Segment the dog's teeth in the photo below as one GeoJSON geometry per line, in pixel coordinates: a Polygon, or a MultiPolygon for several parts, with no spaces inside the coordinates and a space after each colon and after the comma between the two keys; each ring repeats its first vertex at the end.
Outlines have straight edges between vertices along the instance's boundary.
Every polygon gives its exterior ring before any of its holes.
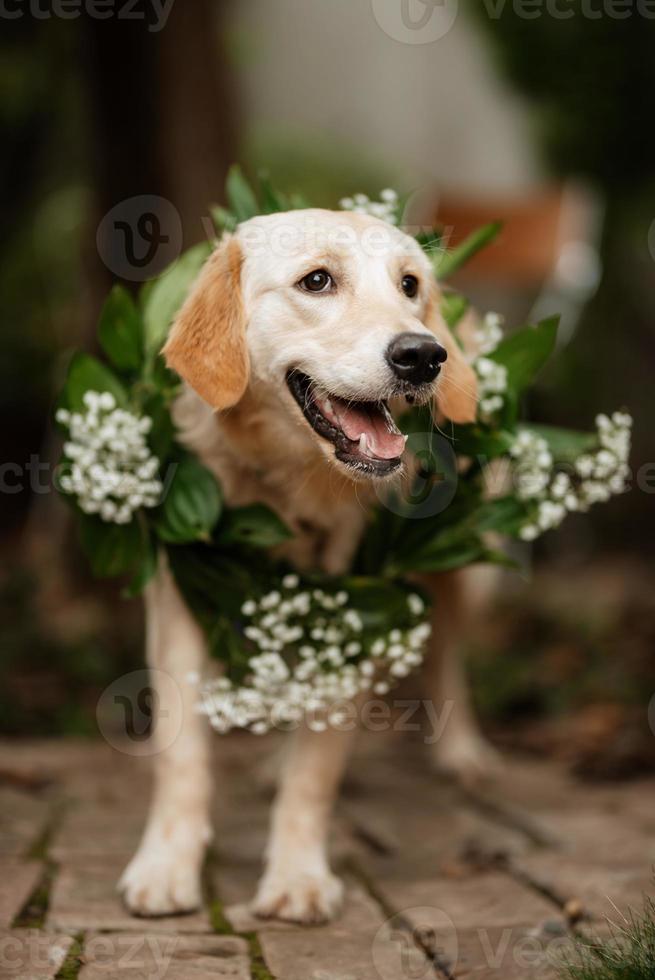
{"type": "Polygon", "coordinates": [[[406,446],[408,439],[408,435],[406,434],[404,434],[404,442],[406,446]]]}
{"type": "Polygon", "coordinates": [[[333,410],[331,402],[329,398],[325,398],[324,402],[324,406],[327,412],[333,414],[333,410]]]}
{"type": "Polygon", "coordinates": [[[360,452],[364,454],[368,454],[368,442],[366,433],[361,433],[359,440],[359,448],[360,452]]]}

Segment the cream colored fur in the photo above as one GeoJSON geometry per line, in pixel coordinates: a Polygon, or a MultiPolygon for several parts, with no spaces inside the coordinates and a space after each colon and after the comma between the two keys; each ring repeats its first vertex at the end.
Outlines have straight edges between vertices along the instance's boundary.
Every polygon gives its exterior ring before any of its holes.
{"type": "MultiPolygon", "coordinates": [[[[367,401],[389,396],[392,378],[383,354],[394,335],[404,331],[435,334],[450,354],[434,391],[438,411],[447,418],[465,422],[475,417],[476,377],[441,319],[431,270],[419,246],[402,232],[368,216],[312,210],[252,219],[221,245],[206,265],[172,329],[164,354],[188,384],[173,413],[182,439],[219,478],[230,506],[261,502],[271,506],[295,532],[285,554],[300,568],[318,567],[331,574],[345,571],[360,538],[373,490],[336,461],[332,445],[315,434],[288,392],[284,374],[292,367],[307,373],[332,394],[367,401]],[[339,284],[333,295],[307,295],[297,288],[298,281],[315,268],[329,268],[339,284]],[[420,279],[419,297],[409,300],[398,287],[401,276],[410,273],[420,279]]],[[[158,719],[154,736],[163,746],[155,758],[155,793],[142,844],[120,881],[126,903],[135,913],[149,915],[191,910],[200,902],[200,870],[209,833],[210,774],[206,720],[195,713],[188,672],[205,670],[204,640],[165,568],[148,590],[148,663],[173,677],[183,693],[184,712],[178,735],[168,745],[165,717],[158,719]]],[[[338,911],[342,887],[329,869],[326,846],[329,817],[351,737],[333,730],[319,735],[302,729],[294,736],[274,810],[266,867],[253,907],[258,914],[305,922],[326,920],[338,911]]],[[[436,622],[436,642],[444,647],[432,673],[433,697],[454,697],[454,712],[438,748],[447,763],[476,767],[482,752],[454,655],[458,626],[456,613],[442,637],[436,622]]]]}

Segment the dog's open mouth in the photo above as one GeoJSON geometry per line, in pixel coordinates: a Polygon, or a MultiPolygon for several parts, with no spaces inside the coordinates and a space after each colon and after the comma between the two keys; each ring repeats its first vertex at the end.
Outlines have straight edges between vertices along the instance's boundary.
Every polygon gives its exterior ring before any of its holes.
{"type": "Polygon", "coordinates": [[[401,457],[405,447],[406,439],[393,420],[385,401],[369,402],[347,400],[337,396],[324,393],[318,389],[310,377],[297,371],[290,371],[287,375],[287,384],[306,419],[316,433],[334,445],[336,459],[360,472],[375,476],[386,476],[401,467],[401,457]]]}

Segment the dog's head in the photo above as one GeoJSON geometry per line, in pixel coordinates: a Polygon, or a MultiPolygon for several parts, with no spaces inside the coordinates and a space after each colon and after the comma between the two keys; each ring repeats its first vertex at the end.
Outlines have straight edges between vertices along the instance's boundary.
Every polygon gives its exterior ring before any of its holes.
{"type": "Polygon", "coordinates": [[[439,313],[439,294],[429,262],[414,239],[386,223],[366,215],[310,209],[257,217],[239,226],[235,234],[224,239],[206,263],[173,326],[164,351],[167,361],[214,409],[225,410],[237,404],[250,386],[267,386],[291,425],[302,425],[307,439],[352,476],[385,477],[399,469],[405,441],[388,410],[388,400],[401,396],[420,403],[434,398],[439,412],[457,423],[471,422],[476,415],[476,378],[439,313]]]}

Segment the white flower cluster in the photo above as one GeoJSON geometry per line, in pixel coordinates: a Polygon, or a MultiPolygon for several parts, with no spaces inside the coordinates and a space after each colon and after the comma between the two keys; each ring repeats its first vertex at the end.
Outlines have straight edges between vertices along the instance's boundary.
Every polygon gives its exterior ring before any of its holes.
{"type": "Polygon", "coordinates": [[[145,439],[153,422],[148,416],[138,417],[128,411],[117,408],[114,396],[109,392],[86,391],[83,399],[86,410],[84,414],[61,409],[56,414],[57,421],[69,429],[69,438],[62,449],[71,467],[60,479],[61,491],[76,496],[83,513],[96,514],[104,521],[120,524],[129,524],[135,511],[142,507],[152,507],[158,504],[163,488],[158,476],[159,461],[150,451],[145,439]]]}
{"type": "Polygon", "coordinates": [[[371,215],[394,225],[398,224],[398,195],[395,190],[388,188],[381,191],[379,201],[371,201],[368,196],[362,193],[356,194],[352,197],[343,198],[339,203],[341,209],[358,213],[371,215]]]}
{"type": "Polygon", "coordinates": [[[488,312],[480,323],[476,327],[473,333],[473,339],[478,355],[485,355],[494,352],[504,336],[503,331],[504,318],[500,314],[493,312],[488,312]]]}
{"type": "Polygon", "coordinates": [[[290,574],[282,579],[282,589],[269,592],[257,601],[253,599],[243,603],[242,614],[249,621],[243,632],[260,651],[249,659],[249,672],[240,687],[226,677],[203,684],[199,710],[208,716],[213,727],[221,733],[234,728],[248,728],[256,734],[263,734],[275,727],[287,727],[305,721],[312,730],[322,731],[345,720],[343,704],[350,702],[362,691],[370,690],[379,695],[387,694],[394,680],[408,675],[423,660],[423,648],[431,627],[424,619],[424,602],[417,594],[410,594],[407,599],[410,627],[390,630],[385,636],[368,637],[358,611],[348,607],[349,597],[345,590],[330,594],[321,589],[302,589],[297,576],[290,574]]]}
{"type": "Polygon", "coordinates": [[[479,412],[483,418],[488,418],[503,407],[504,400],[503,396],[507,389],[507,370],[505,366],[496,362],[489,358],[483,356],[475,359],[474,366],[478,378],[479,412]]]}
{"type": "Polygon", "coordinates": [[[486,314],[474,332],[473,337],[477,353],[472,363],[478,379],[479,411],[482,418],[487,421],[497,411],[503,407],[504,401],[503,396],[507,389],[507,368],[486,356],[494,351],[503,337],[502,318],[499,314],[491,312],[486,314]]]}
{"type": "Polygon", "coordinates": [[[581,455],[573,463],[570,472],[555,468],[553,457],[546,441],[534,431],[522,430],[509,451],[515,462],[514,469],[516,491],[519,498],[526,501],[533,501],[537,504],[535,518],[521,528],[520,535],[525,541],[532,541],[545,531],[558,527],[569,512],[587,511],[592,504],[605,501],[627,489],[628,463],[630,449],[632,418],[628,413],[616,412],[610,417],[600,414],[596,419],[598,446],[596,451],[581,455]]]}

